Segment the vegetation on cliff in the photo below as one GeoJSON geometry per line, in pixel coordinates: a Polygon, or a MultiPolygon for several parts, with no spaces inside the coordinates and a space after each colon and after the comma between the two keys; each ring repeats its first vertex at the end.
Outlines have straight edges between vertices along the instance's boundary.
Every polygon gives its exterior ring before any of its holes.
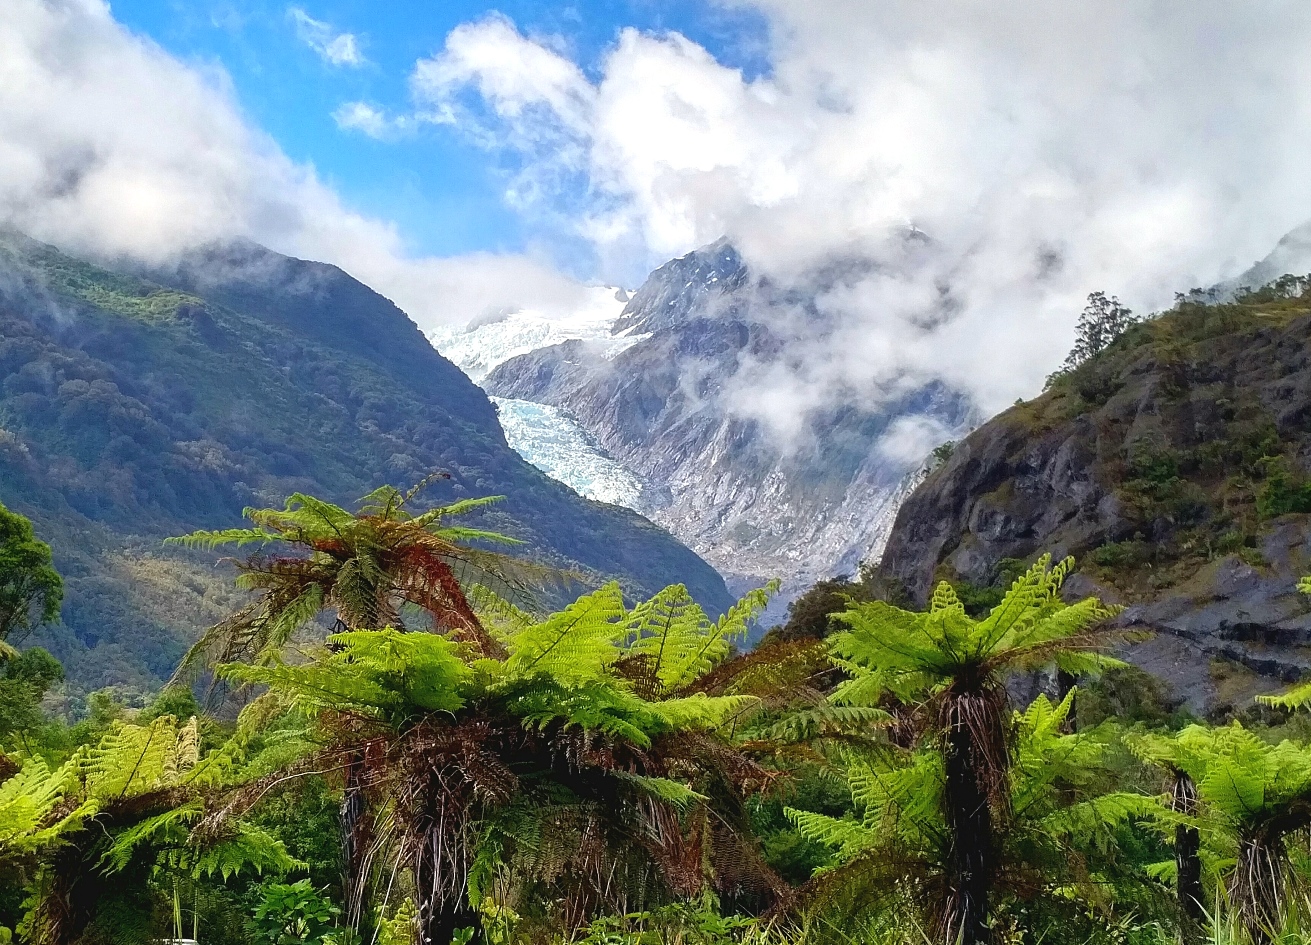
{"type": "Polygon", "coordinates": [[[901,509],[879,571],[884,580],[898,580],[921,602],[936,579],[950,580],[964,597],[982,592],[994,598],[1009,572],[1045,551],[1079,557],[1082,585],[1130,607],[1124,619],[1174,636],[1199,659],[1240,663],[1279,682],[1296,677],[1302,662],[1295,647],[1311,629],[1311,610],[1295,585],[1307,566],[1305,544],[1311,533],[1311,279],[1287,277],[1225,300],[1201,292],[1180,298],[1171,310],[1136,324],[1119,314],[1120,334],[1104,338],[1051,379],[1047,392],[1000,414],[960,442],[901,509]]]}

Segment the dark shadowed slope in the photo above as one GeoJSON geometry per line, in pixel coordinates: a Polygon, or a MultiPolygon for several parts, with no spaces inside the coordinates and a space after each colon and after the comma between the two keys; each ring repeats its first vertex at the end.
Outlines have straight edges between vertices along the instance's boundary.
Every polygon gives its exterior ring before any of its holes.
{"type": "Polygon", "coordinates": [[[487,523],[526,540],[540,555],[599,577],[615,575],[640,593],[682,581],[713,610],[729,599],[720,576],[662,529],[624,509],[584,500],[510,451],[486,395],[432,348],[399,308],[334,267],[291,259],[250,244],[195,255],[174,270],[145,277],[107,271],[21,237],[8,236],[0,247],[0,501],[32,517],[70,583],[64,621],[53,642],[80,683],[151,685],[167,674],[191,634],[230,603],[223,576],[205,559],[162,552],[160,538],[192,529],[237,524],[243,506],[275,504],[296,489],[348,504],[383,481],[406,486],[436,468],[453,478],[432,488],[432,501],[487,494],[508,495],[487,523]]]}

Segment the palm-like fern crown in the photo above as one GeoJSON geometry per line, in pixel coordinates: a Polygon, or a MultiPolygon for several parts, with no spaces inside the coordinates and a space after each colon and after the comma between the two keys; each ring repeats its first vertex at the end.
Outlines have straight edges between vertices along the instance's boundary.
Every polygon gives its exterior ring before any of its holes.
{"type": "MultiPolygon", "coordinates": [[[[1064,730],[1076,694],[1072,690],[1062,702],[1053,704],[1044,694],[1023,711],[1014,713],[1015,759],[1008,772],[1010,798],[1005,819],[998,824],[1001,842],[1000,883],[1027,890],[1070,880],[1071,854],[1081,855],[1081,867],[1073,872],[1087,878],[1088,857],[1112,848],[1116,827],[1130,819],[1159,816],[1161,811],[1153,798],[1131,793],[1101,793],[1096,779],[1109,743],[1098,730],[1068,735],[1064,730]]],[[[951,839],[944,811],[945,778],[942,752],[924,747],[848,755],[842,767],[858,816],[854,820],[787,808],[786,813],[804,837],[834,849],[838,872],[833,879],[850,892],[855,879],[859,897],[882,897],[890,908],[906,889],[920,889],[923,896],[943,895],[940,883],[951,839]]],[[[824,892],[829,881],[821,874],[815,885],[824,892]]]]}
{"type": "Polygon", "coordinates": [[[950,684],[992,684],[1009,671],[1035,669],[1054,664],[1072,673],[1097,672],[1119,663],[1097,652],[1106,644],[1095,628],[1119,611],[1091,597],[1067,606],[1058,595],[1062,584],[1074,564],[1069,558],[1052,567],[1049,556],[1043,556],[1013,584],[1001,602],[984,619],[970,619],[951,586],[943,582],[935,589],[927,612],[910,612],[880,601],[856,605],[836,617],[850,628],[833,636],[831,646],[837,662],[852,677],[839,687],[834,701],[851,705],[873,705],[886,694],[905,701],[936,692],[950,684]]]}
{"type": "Polygon", "coordinates": [[[1131,749],[1144,761],[1188,775],[1196,785],[1199,799],[1212,816],[1207,822],[1231,833],[1259,826],[1273,818],[1283,818],[1301,810],[1301,821],[1311,823],[1311,748],[1288,740],[1272,745],[1236,721],[1221,728],[1191,725],[1174,736],[1143,734],[1128,739],[1131,749]]]}
{"type": "Polygon", "coordinates": [[[451,523],[452,519],[497,502],[500,496],[466,500],[413,515],[405,507],[423,484],[405,494],[388,485],[363,498],[356,513],[305,494],[293,494],[282,509],[246,509],[251,528],[196,532],[171,541],[195,548],[259,545],[262,549],[235,563],[241,572],[239,584],[260,594],[256,601],[207,633],[184,658],[180,674],[221,663],[265,658],[286,644],[294,633],[328,608],[336,612],[339,626],[350,629],[401,626],[400,606],[408,603],[425,611],[435,628],[486,645],[490,643],[466,594],[470,586],[488,586],[503,596],[541,582],[554,571],[513,557],[474,546],[470,542],[512,544],[518,542],[501,534],[451,523]]]}
{"type": "Polygon", "coordinates": [[[303,706],[317,710],[348,711],[400,728],[431,712],[456,712],[470,702],[500,701],[527,724],[542,726],[555,722],[624,737],[636,744],[647,745],[653,735],[672,730],[714,728],[757,701],[746,695],[713,696],[686,691],[728,655],[732,639],[741,635],[767,602],[771,587],[748,594],[716,622],[709,619],[681,585],[671,587],[629,610],[618,584],[612,582],[545,619],[535,619],[503,602],[482,594],[484,620],[504,649],[504,658],[494,658],[452,636],[402,633],[393,629],[348,631],[330,637],[336,651],[315,662],[293,666],[277,661],[261,665],[229,664],[222,669],[226,677],[269,685],[303,706]]]}

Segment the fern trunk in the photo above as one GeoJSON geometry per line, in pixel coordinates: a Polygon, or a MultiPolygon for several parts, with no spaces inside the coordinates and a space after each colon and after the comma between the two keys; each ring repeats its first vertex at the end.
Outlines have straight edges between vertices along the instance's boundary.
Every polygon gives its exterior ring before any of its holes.
{"type": "Polygon", "coordinates": [[[1282,832],[1270,830],[1255,830],[1241,836],[1237,861],[1231,884],[1231,898],[1253,943],[1263,945],[1272,941],[1282,930],[1285,915],[1284,906],[1287,854],[1282,832]]]}
{"type": "Polygon", "coordinates": [[[344,790],[340,808],[340,823],[342,839],[343,896],[350,925],[357,927],[362,917],[366,879],[365,861],[369,839],[367,799],[364,792],[364,758],[361,752],[353,752],[347,761],[344,790]]]}
{"type": "MultiPolygon", "coordinates": [[[[1197,828],[1182,824],[1176,827],[1174,847],[1175,853],[1178,902],[1183,917],[1190,929],[1198,929],[1205,916],[1204,895],[1202,881],[1202,865],[1200,857],[1200,835],[1197,828]]],[[[1196,816],[1198,802],[1196,785],[1188,774],[1181,771],[1176,773],[1172,788],[1172,809],[1188,816],[1196,816]]]]}
{"type": "Polygon", "coordinates": [[[461,898],[450,900],[444,900],[421,914],[419,936],[419,945],[449,945],[454,941],[456,932],[463,929],[472,929],[474,934],[468,941],[470,945],[475,945],[482,940],[480,916],[461,898]]]}
{"type": "Polygon", "coordinates": [[[995,855],[992,816],[984,772],[980,768],[980,746],[976,745],[975,729],[963,715],[969,710],[958,705],[952,707],[946,738],[944,799],[949,830],[949,847],[946,866],[948,894],[943,928],[947,945],[985,945],[991,940],[988,922],[995,855]]]}

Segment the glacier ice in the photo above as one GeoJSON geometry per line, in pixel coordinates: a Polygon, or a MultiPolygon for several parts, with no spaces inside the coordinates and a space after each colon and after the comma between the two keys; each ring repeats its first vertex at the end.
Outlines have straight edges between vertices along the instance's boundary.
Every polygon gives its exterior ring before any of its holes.
{"type": "MultiPolygon", "coordinates": [[[[477,383],[498,365],[516,356],[574,339],[596,343],[608,358],[648,336],[612,333],[612,328],[628,300],[627,291],[610,286],[592,286],[582,307],[566,316],[554,317],[532,310],[515,311],[495,318],[476,319],[464,327],[444,327],[431,331],[427,337],[436,349],[477,383]]],[[[605,452],[574,418],[558,408],[522,400],[493,397],[508,442],[524,459],[587,498],[642,510],[643,481],[605,452]]]]}
{"type": "Polygon", "coordinates": [[[498,410],[508,443],[527,461],[587,498],[624,506],[641,511],[643,484],[638,477],[605,453],[577,421],[558,408],[522,400],[491,397],[498,410]]]}

